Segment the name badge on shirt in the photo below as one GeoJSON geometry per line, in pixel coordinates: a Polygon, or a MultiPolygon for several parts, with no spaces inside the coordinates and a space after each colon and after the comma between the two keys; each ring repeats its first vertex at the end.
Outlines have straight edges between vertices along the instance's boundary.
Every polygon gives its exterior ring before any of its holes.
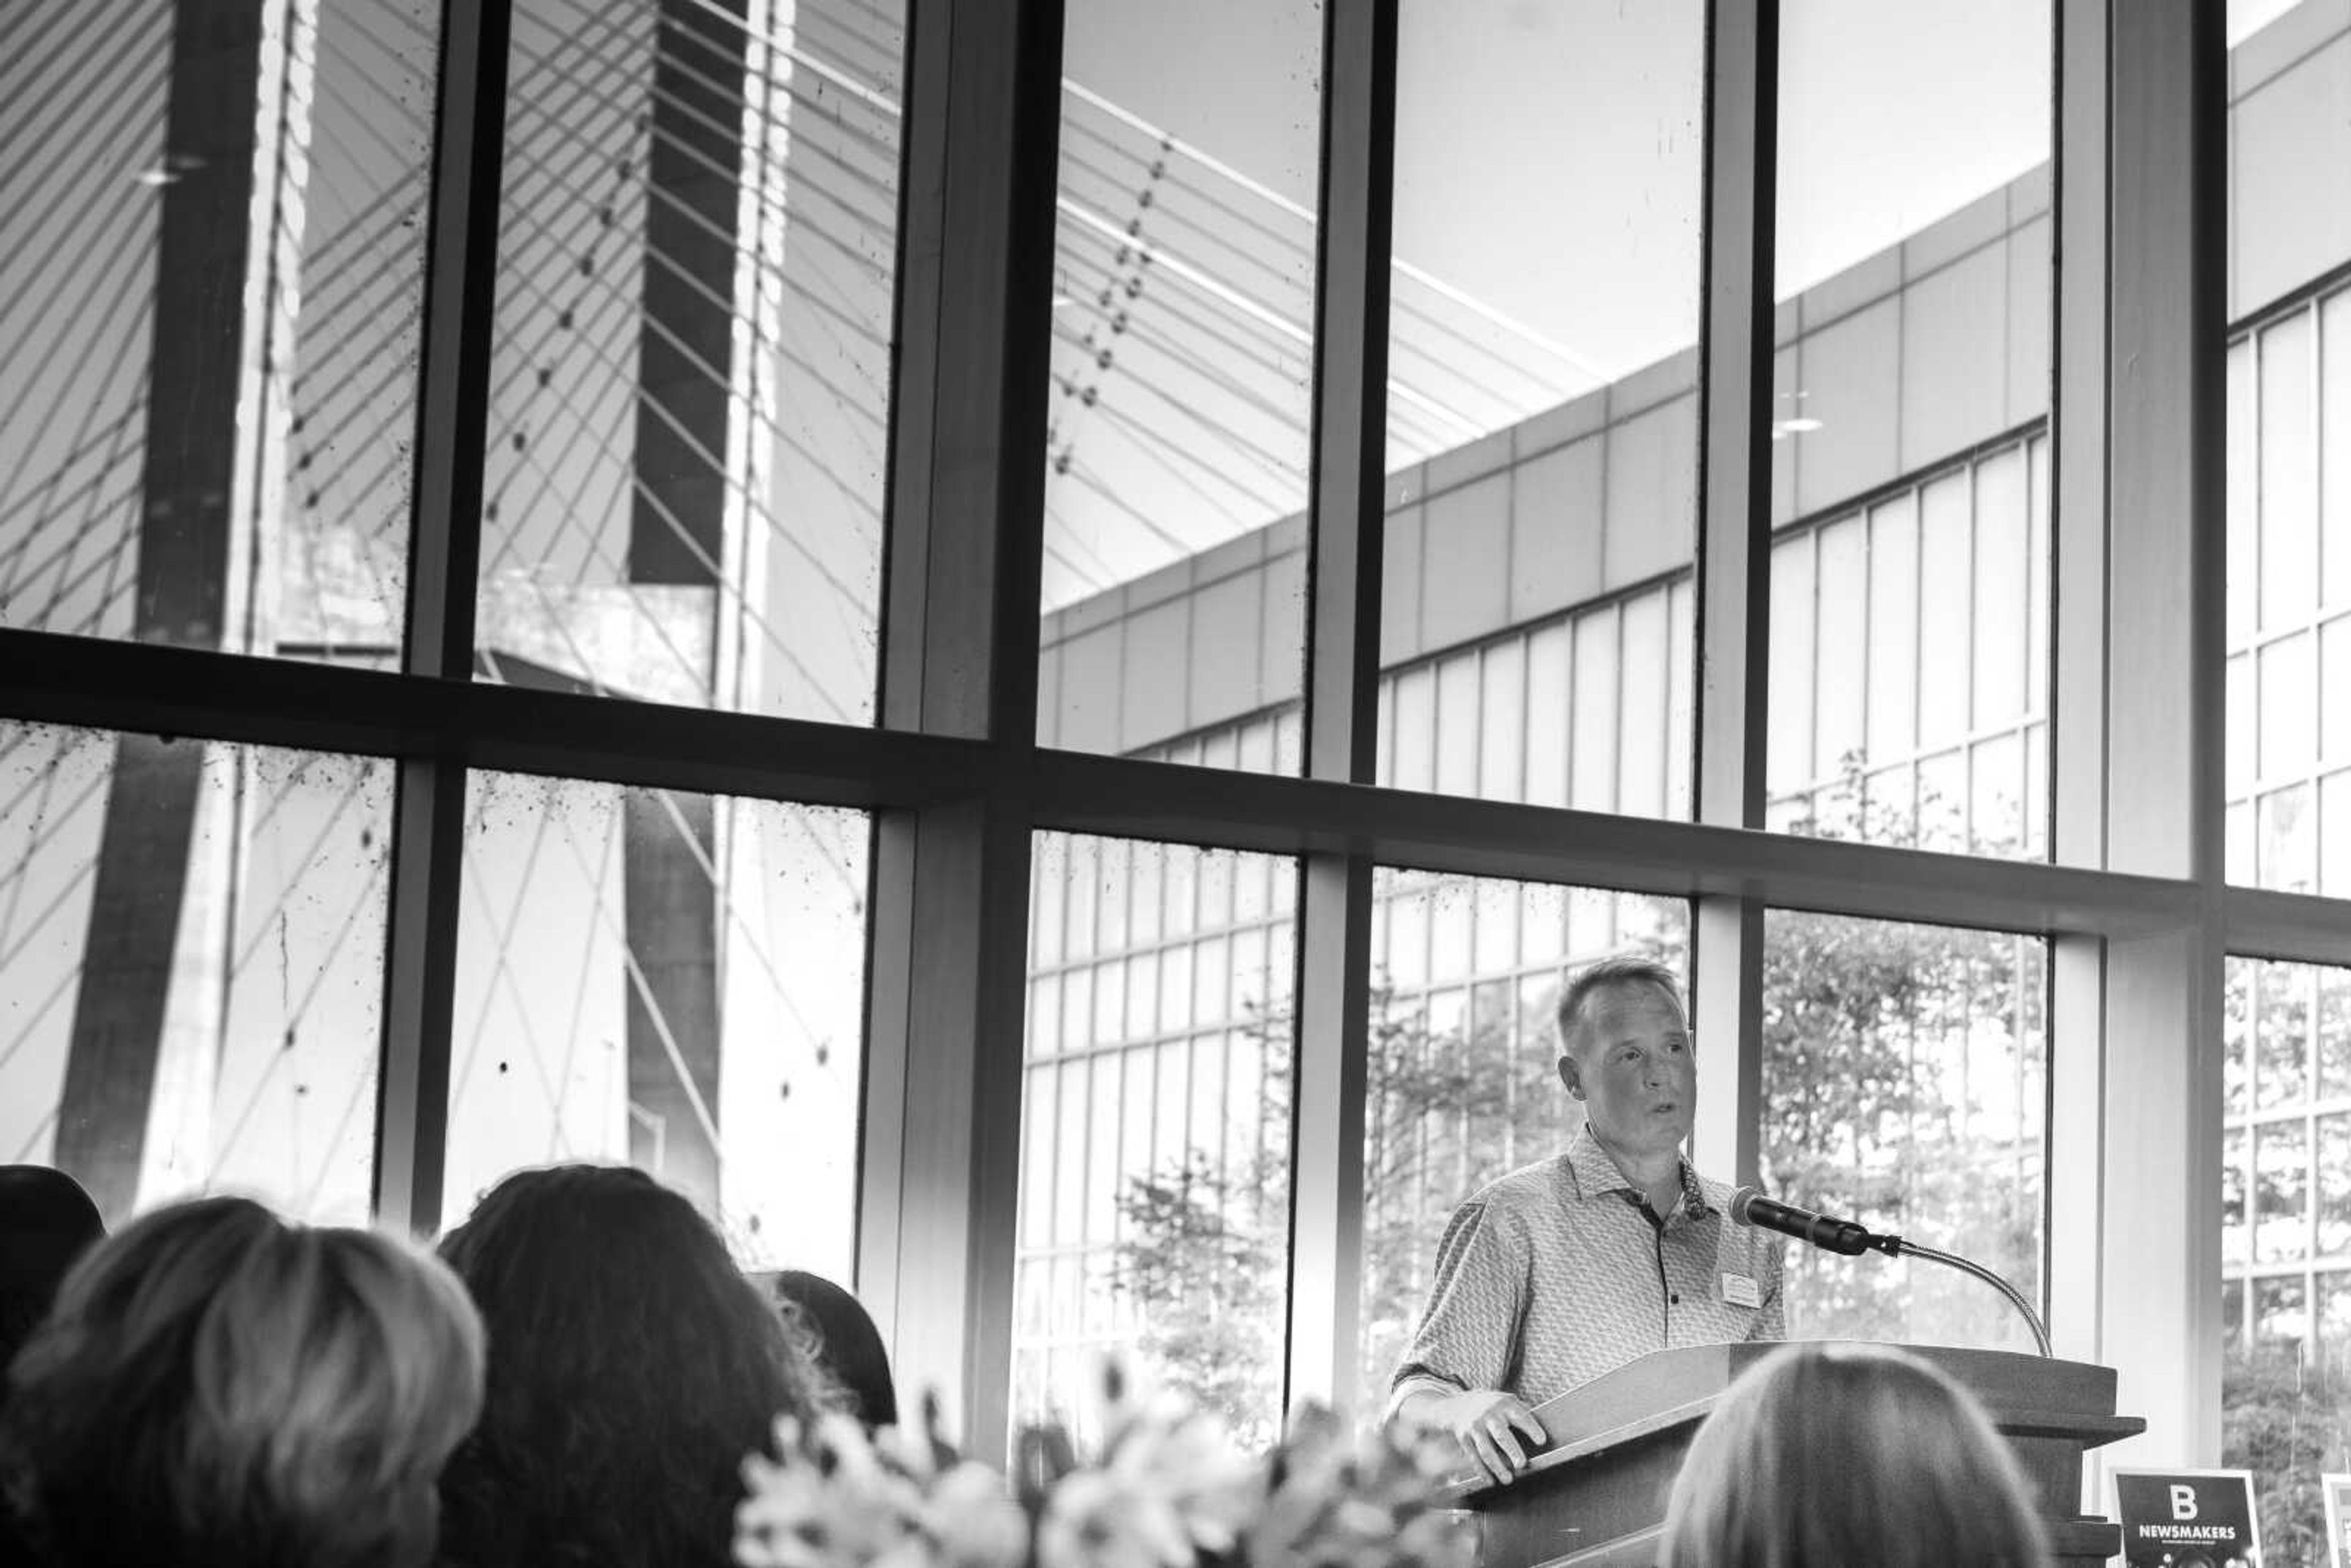
{"type": "Polygon", "coordinates": [[[1719,1275],[1719,1297],[1729,1304],[1747,1308],[1760,1308],[1762,1300],[1758,1281],[1752,1276],[1726,1270],[1719,1275]]]}

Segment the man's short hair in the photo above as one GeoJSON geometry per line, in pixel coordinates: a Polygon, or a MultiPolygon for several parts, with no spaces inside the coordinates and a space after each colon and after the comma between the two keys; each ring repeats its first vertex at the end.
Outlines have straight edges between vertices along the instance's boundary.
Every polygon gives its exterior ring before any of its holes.
{"type": "Polygon", "coordinates": [[[1582,1023],[1589,999],[1602,990],[1630,985],[1648,985],[1659,988],[1687,1015],[1678,976],[1671,967],[1656,960],[1630,956],[1620,956],[1599,960],[1582,968],[1564,985],[1556,1011],[1556,1028],[1562,1054],[1573,1053],[1578,1026],[1582,1023]]]}

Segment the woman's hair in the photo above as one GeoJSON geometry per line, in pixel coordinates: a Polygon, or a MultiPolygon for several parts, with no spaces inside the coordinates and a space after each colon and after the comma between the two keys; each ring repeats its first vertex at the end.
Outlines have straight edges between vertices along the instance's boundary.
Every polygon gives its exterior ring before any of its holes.
{"type": "Polygon", "coordinates": [[[899,1416],[893,1383],[883,1342],[871,1318],[856,1297],[824,1277],[799,1270],[783,1270],[774,1277],[778,1299],[797,1309],[813,1333],[820,1364],[847,1396],[845,1403],[868,1429],[898,1425],[899,1416]]]}
{"type": "Polygon", "coordinates": [[[0,1165],[0,1379],[16,1352],[47,1313],[61,1281],[79,1256],[105,1235],[99,1213],[83,1187],[66,1173],[38,1165],[0,1165]]]}
{"type": "Polygon", "coordinates": [[[2029,1487],[2007,1446],[1970,1394],[1923,1361],[1888,1347],[1800,1343],[1776,1353],[1740,1378],[1701,1427],[1672,1489],[1658,1562],[1661,1568],[1820,1568],[1864,1563],[1886,1568],[2037,1568],[2048,1561],[2045,1535],[2029,1487]]]}
{"type": "Polygon", "coordinates": [[[471,1291],[486,1324],[492,1351],[483,1421],[444,1473],[444,1560],[461,1568],[575,1564],[603,1568],[685,1568],[729,1563],[742,1458],[767,1446],[778,1414],[810,1419],[818,1406],[812,1366],[768,1299],[737,1270],[721,1237],[686,1198],[635,1169],[570,1165],[517,1173],[499,1183],[440,1249],[471,1291]]]}
{"type": "Polygon", "coordinates": [[[0,1443],[26,1522],[55,1562],[68,1568],[149,1561],[187,1568],[422,1568],[434,1552],[437,1473],[481,1407],[484,1355],[480,1323],[457,1281],[428,1254],[384,1234],[289,1225],[247,1198],[204,1198],[152,1212],[88,1254],[62,1285],[52,1312],[15,1362],[0,1443]]]}

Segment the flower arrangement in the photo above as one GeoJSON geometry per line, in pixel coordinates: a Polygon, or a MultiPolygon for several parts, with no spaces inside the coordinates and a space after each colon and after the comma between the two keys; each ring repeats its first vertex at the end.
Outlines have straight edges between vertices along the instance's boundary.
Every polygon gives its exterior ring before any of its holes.
{"type": "Polygon", "coordinates": [[[1329,1568],[1339,1563],[1383,1568],[1468,1568],[1469,1534],[1440,1495],[1452,1457],[1442,1442],[1412,1443],[1386,1433],[1355,1445],[1327,1410],[1301,1410],[1273,1453],[1255,1459],[1238,1451],[1213,1417],[1170,1401],[1134,1396],[1115,1369],[1105,1376],[1102,1443],[1084,1459],[1061,1427],[1029,1427],[1018,1437],[1010,1479],[957,1455],[940,1437],[935,1402],[925,1402],[922,1431],[885,1428],[872,1439],[848,1416],[825,1416],[808,1431],[788,1417],[777,1423],[775,1457],[753,1454],[743,1466],[747,1495],[737,1511],[736,1560],[744,1568],[1329,1568]]]}

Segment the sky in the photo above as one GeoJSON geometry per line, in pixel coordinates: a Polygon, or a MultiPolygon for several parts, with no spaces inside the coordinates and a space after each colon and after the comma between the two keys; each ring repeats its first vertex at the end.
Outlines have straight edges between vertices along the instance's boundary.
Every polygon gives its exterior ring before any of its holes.
{"type": "MultiPolygon", "coordinates": [[[[1703,5],[1688,0],[1405,0],[1401,8],[1395,253],[1499,311],[1623,372],[1687,342],[1696,317],[1703,5]]],[[[2050,23],[2047,0],[1987,0],[1963,6],[1845,0],[1795,0],[1782,10],[1781,292],[1802,289],[2013,177],[2049,156],[2050,23]]],[[[1318,10],[1293,1],[1215,0],[1178,9],[1140,0],[1078,0],[1070,8],[1067,73],[1301,204],[1312,204],[1318,10]]]]}

